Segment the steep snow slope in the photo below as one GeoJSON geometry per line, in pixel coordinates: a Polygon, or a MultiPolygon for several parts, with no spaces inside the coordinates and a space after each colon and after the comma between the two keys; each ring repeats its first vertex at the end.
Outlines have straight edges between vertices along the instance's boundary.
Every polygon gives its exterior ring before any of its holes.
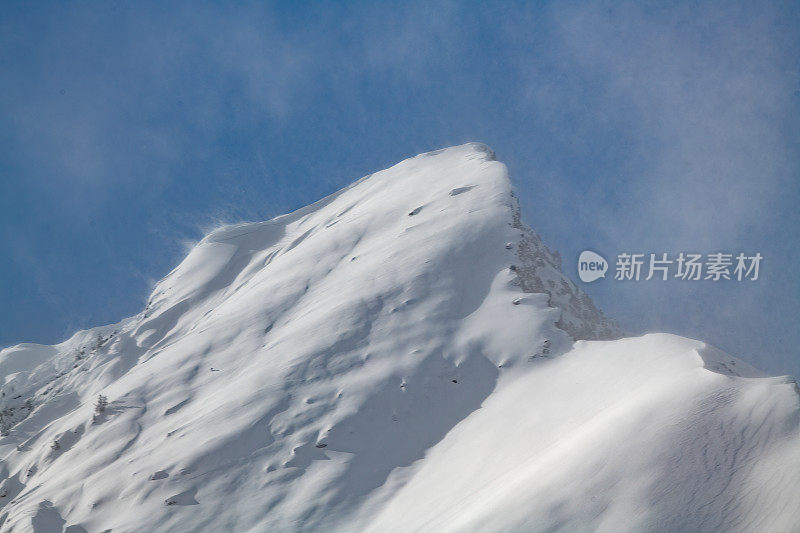
{"type": "Polygon", "coordinates": [[[387,531],[401,524],[405,531],[786,531],[800,530],[800,429],[800,404],[796,382],[787,378],[751,378],[758,374],[744,363],[697,342],[663,333],[609,342],[578,342],[573,350],[503,384],[482,406],[437,444],[377,518],[369,520],[369,531],[387,531]],[[734,369],[721,374],[709,367],[734,369]]]}
{"type": "Polygon", "coordinates": [[[644,529],[747,530],[762,524],[792,528],[797,524],[799,413],[796,385],[786,378],[758,378],[756,370],[697,342],[666,336],[573,344],[573,339],[614,339],[621,333],[560,270],[560,261],[522,221],[504,168],[485,145],[471,144],[418,156],[366,178],[311,206],[267,222],[224,227],[204,238],[177,268],[157,284],[143,313],[114,325],[82,332],[58,346],[21,345],[1,351],[0,526],[1,531],[168,531],[461,530],[644,529]],[[109,407],[98,413],[93,406],[102,393],[109,407]]]}

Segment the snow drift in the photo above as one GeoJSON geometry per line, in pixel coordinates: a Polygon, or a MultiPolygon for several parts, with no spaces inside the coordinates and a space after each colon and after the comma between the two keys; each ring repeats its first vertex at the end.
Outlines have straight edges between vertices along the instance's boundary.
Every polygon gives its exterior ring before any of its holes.
{"type": "Polygon", "coordinates": [[[561,271],[560,260],[521,219],[505,168],[484,145],[470,144],[410,158],[299,211],[265,222],[227,226],[203,238],[178,267],[157,284],[143,312],[117,324],[80,332],[56,347],[24,344],[0,351],[0,528],[4,531],[663,531],[788,531],[800,528],[800,396],[793,379],[764,377],[748,365],[699,342],[668,335],[626,338],[561,271]]]}

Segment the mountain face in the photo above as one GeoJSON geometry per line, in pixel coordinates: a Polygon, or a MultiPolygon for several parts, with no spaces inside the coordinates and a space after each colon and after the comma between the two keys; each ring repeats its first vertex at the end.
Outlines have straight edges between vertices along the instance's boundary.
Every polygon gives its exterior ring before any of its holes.
{"type": "Polygon", "coordinates": [[[800,528],[800,393],[791,377],[764,377],[745,363],[696,341],[660,334],[627,339],[561,271],[560,260],[522,220],[504,167],[484,145],[470,144],[413,157],[301,210],[266,222],[226,226],[208,235],[155,288],[143,312],[117,324],[83,331],[57,346],[23,344],[0,351],[0,529],[4,531],[656,531],[791,531],[800,528]]]}

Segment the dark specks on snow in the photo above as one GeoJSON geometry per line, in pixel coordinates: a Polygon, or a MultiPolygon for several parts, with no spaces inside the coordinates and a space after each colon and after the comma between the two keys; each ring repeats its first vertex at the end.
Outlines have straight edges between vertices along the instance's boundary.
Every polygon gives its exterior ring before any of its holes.
{"type": "Polygon", "coordinates": [[[451,196],[455,196],[469,191],[475,187],[473,186],[463,186],[465,187],[460,187],[452,189],[449,194],[451,196]]]}

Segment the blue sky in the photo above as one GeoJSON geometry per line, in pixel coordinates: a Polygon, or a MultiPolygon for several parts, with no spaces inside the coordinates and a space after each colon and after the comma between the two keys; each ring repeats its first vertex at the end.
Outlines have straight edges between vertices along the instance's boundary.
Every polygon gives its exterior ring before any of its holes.
{"type": "Polygon", "coordinates": [[[580,250],[592,249],[612,258],[619,252],[762,252],[764,261],[759,282],[618,282],[608,279],[584,286],[600,307],[632,333],[661,330],[706,340],[771,372],[800,374],[798,249],[800,226],[800,5],[796,3],[502,3],[490,7],[478,2],[362,3],[126,3],[112,2],[4,2],[0,33],[0,346],[25,341],[56,343],[80,328],[114,322],[141,310],[154,281],[166,274],[205,231],[223,222],[266,219],[313,202],[368,173],[424,151],[470,141],[487,142],[508,166],[527,222],[564,256],[565,271],[576,280],[575,263],[580,250]]]}

